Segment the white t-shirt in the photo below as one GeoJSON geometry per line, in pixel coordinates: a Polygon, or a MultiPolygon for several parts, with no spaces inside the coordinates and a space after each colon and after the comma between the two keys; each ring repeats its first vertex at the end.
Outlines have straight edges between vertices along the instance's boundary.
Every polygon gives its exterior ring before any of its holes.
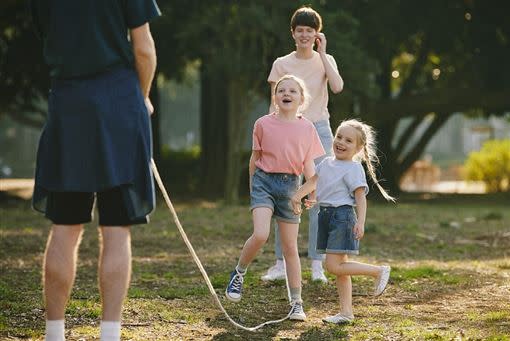
{"type": "Polygon", "coordinates": [[[316,166],[316,172],[318,179],[316,190],[318,203],[323,206],[330,206],[335,207],[343,205],[348,205],[355,206],[354,192],[358,187],[365,187],[365,196],[369,190],[367,183],[364,170],[360,162],[353,161],[339,160],[334,157],[326,157],[323,161],[316,166]]]}
{"type": "MultiPolygon", "coordinates": [[[[300,78],[304,81],[310,96],[310,102],[302,116],[313,122],[329,119],[329,112],[327,107],[329,98],[328,93],[328,87],[326,74],[324,66],[320,56],[318,52],[314,51],[312,57],[308,59],[300,59],[296,57],[295,51],[285,56],[277,58],[274,62],[268,78],[268,82],[275,83],[283,76],[289,74],[300,78]]],[[[333,56],[327,54],[326,56],[336,70],[338,66],[333,56]]]]}

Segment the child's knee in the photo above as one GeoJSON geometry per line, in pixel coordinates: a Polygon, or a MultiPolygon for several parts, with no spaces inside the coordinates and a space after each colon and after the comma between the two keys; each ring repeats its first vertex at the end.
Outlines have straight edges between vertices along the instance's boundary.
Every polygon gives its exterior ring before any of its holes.
{"type": "Polygon", "coordinates": [[[339,267],[346,262],[347,262],[347,259],[332,259],[327,257],[325,263],[326,270],[330,273],[336,273],[337,268],[339,267]]]}
{"type": "Polygon", "coordinates": [[[252,237],[256,243],[262,245],[266,243],[268,239],[269,235],[269,233],[265,233],[260,231],[258,232],[253,234],[252,237]]]}
{"type": "Polygon", "coordinates": [[[282,252],[286,259],[287,258],[292,257],[298,255],[298,252],[297,245],[293,244],[291,245],[282,245],[282,252]]]}
{"type": "Polygon", "coordinates": [[[337,280],[341,282],[345,282],[350,281],[350,276],[348,275],[337,275],[337,280]]]}

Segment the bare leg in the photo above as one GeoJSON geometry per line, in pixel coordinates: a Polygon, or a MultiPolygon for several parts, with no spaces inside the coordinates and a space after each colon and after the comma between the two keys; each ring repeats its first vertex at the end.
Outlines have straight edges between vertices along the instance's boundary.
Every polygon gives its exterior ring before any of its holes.
{"type": "Polygon", "coordinates": [[[131,247],[130,228],[126,226],[105,227],[101,226],[100,229],[101,242],[99,264],[99,283],[103,309],[102,318],[103,321],[120,321],[123,302],[126,296],[129,285],[131,273],[131,247]]]}
{"type": "Polygon", "coordinates": [[[348,261],[347,255],[343,254],[332,254],[328,253],[326,256],[326,266],[328,271],[333,274],[338,276],[343,275],[359,275],[370,276],[376,278],[380,275],[381,271],[381,267],[363,263],[348,261]]]}
{"type": "Polygon", "coordinates": [[[352,299],[352,287],[351,276],[347,276],[341,275],[343,276],[337,276],[336,282],[337,286],[337,290],[338,292],[341,309],[340,313],[344,316],[349,317],[353,316],[352,299]]]}
{"type": "Polygon", "coordinates": [[[44,257],[43,272],[43,276],[44,294],[47,320],[64,320],[65,308],[69,298],[75,277],[78,246],[80,242],[83,229],[83,224],[78,225],[53,225],[48,240],[44,257]]]}
{"type": "Polygon", "coordinates": [[[290,288],[297,288],[301,287],[301,266],[299,257],[297,244],[298,228],[299,224],[285,223],[287,222],[278,221],[279,227],[281,244],[286,265],[286,270],[290,288]]]}
{"type": "Polygon", "coordinates": [[[327,270],[337,276],[337,287],[341,309],[340,314],[347,317],[353,317],[352,298],[352,288],[351,275],[363,275],[377,278],[381,272],[381,267],[363,263],[348,261],[348,254],[336,254],[328,253],[326,256],[326,262],[327,270]]]}
{"type": "Polygon", "coordinates": [[[239,263],[243,266],[248,266],[252,261],[255,257],[258,252],[263,246],[266,242],[268,238],[270,231],[271,218],[273,213],[271,209],[266,207],[259,207],[252,210],[254,228],[252,234],[245,243],[239,259],[239,263]]]}
{"type": "MultiPolygon", "coordinates": [[[[337,276],[336,281],[337,288],[341,309],[340,314],[349,317],[353,316],[352,299],[352,287],[351,276],[347,275],[339,275],[335,274],[337,276]]],[[[337,264],[345,264],[348,260],[348,256],[345,254],[326,254],[326,265],[337,264]]],[[[329,266],[328,269],[329,272],[329,266]]]]}

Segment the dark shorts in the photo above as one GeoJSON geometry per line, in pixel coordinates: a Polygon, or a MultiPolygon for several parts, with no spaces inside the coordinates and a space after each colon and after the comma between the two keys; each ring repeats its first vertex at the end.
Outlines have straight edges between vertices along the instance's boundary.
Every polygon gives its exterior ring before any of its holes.
{"type": "MultiPolygon", "coordinates": [[[[131,220],[119,220],[124,223],[143,220],[155,207],[155,190],[150,165],[152,152],[150,120],[139,85],[138,75],[133,69],[120,68],[87,77],[74,79],[53,79],[48,101],[48,119],[41,135],[37,156],[33,205],[35,209],[47,215],[60,218],[66,212],[56,214],[54,207],[63,207],[66,211],[70,205],[80,212],[84,206],[81,220],[89,219],[94,197],[93,193],[102,193],[114,188],[120,188],[124,202],[131,220]],[[69,193],[80,193],[78,201],[80,205],[68,204],[67,199],[69,193]],[[65,193],[63,200],[58,199],[65,193]],[[46,214],[47,209],[54,210],[46,214]]],[[[98,195],[98,207],[102,208],[101,200],[98,195]]],[[[112,204],[114,208],[119,206],[112,204]]]]}
{"type": "Polygon", "coordinates": [[[127,206],[119,187],[95,193],[83,192],[50,192],[47,199],[47,204],[45,216],[55,224],[62,225],[71,225],[88,223],[92,220],[94,203],[97,198],[97,206],[99,214],[99,226],[125,226],[148,223],[146,218],[141,218],[134,220],[130,220],[126,206],[127,206]]]}
{"type": "Polygon", "coordinates": [[[359,254],[359,240],[356,240],[353,232],[353,228],[357,220],[355,212],[353,207],[349,205],[345,205],[337,207],[327,207],[321,206],[320,209],[318,218],[319,222],[317,244],[317,253],[355,254],[359,254]]]}

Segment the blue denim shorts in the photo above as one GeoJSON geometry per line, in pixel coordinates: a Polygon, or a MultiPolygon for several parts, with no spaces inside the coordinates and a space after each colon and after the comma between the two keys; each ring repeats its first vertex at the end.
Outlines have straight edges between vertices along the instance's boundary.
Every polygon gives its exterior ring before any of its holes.
{"type": "Polygon", "coordinates": [[[353,232],[353,228],[357,220],[355,212],[353,207],[349,205],[343,205],[338,207],[327,207],[321,206],[318,217],[319,222],[317,244],[317,252],[322,254],[326,253],[347,254],[359,254],[359,240],[356,240],[353,232]]]}
{"type": "Polygon", "coordinates": [[[300,215],[294,214],[291,203],[291,198],[297,190],[300,184],[299,177],[293,174],[279,173],[267,173],[257,168],[253,176],[252,180],[251,197],[250,210],[260,207],[267,207],[273,210],[273,217],[280,221],[296,224],[300,222],[300,215]]]}

